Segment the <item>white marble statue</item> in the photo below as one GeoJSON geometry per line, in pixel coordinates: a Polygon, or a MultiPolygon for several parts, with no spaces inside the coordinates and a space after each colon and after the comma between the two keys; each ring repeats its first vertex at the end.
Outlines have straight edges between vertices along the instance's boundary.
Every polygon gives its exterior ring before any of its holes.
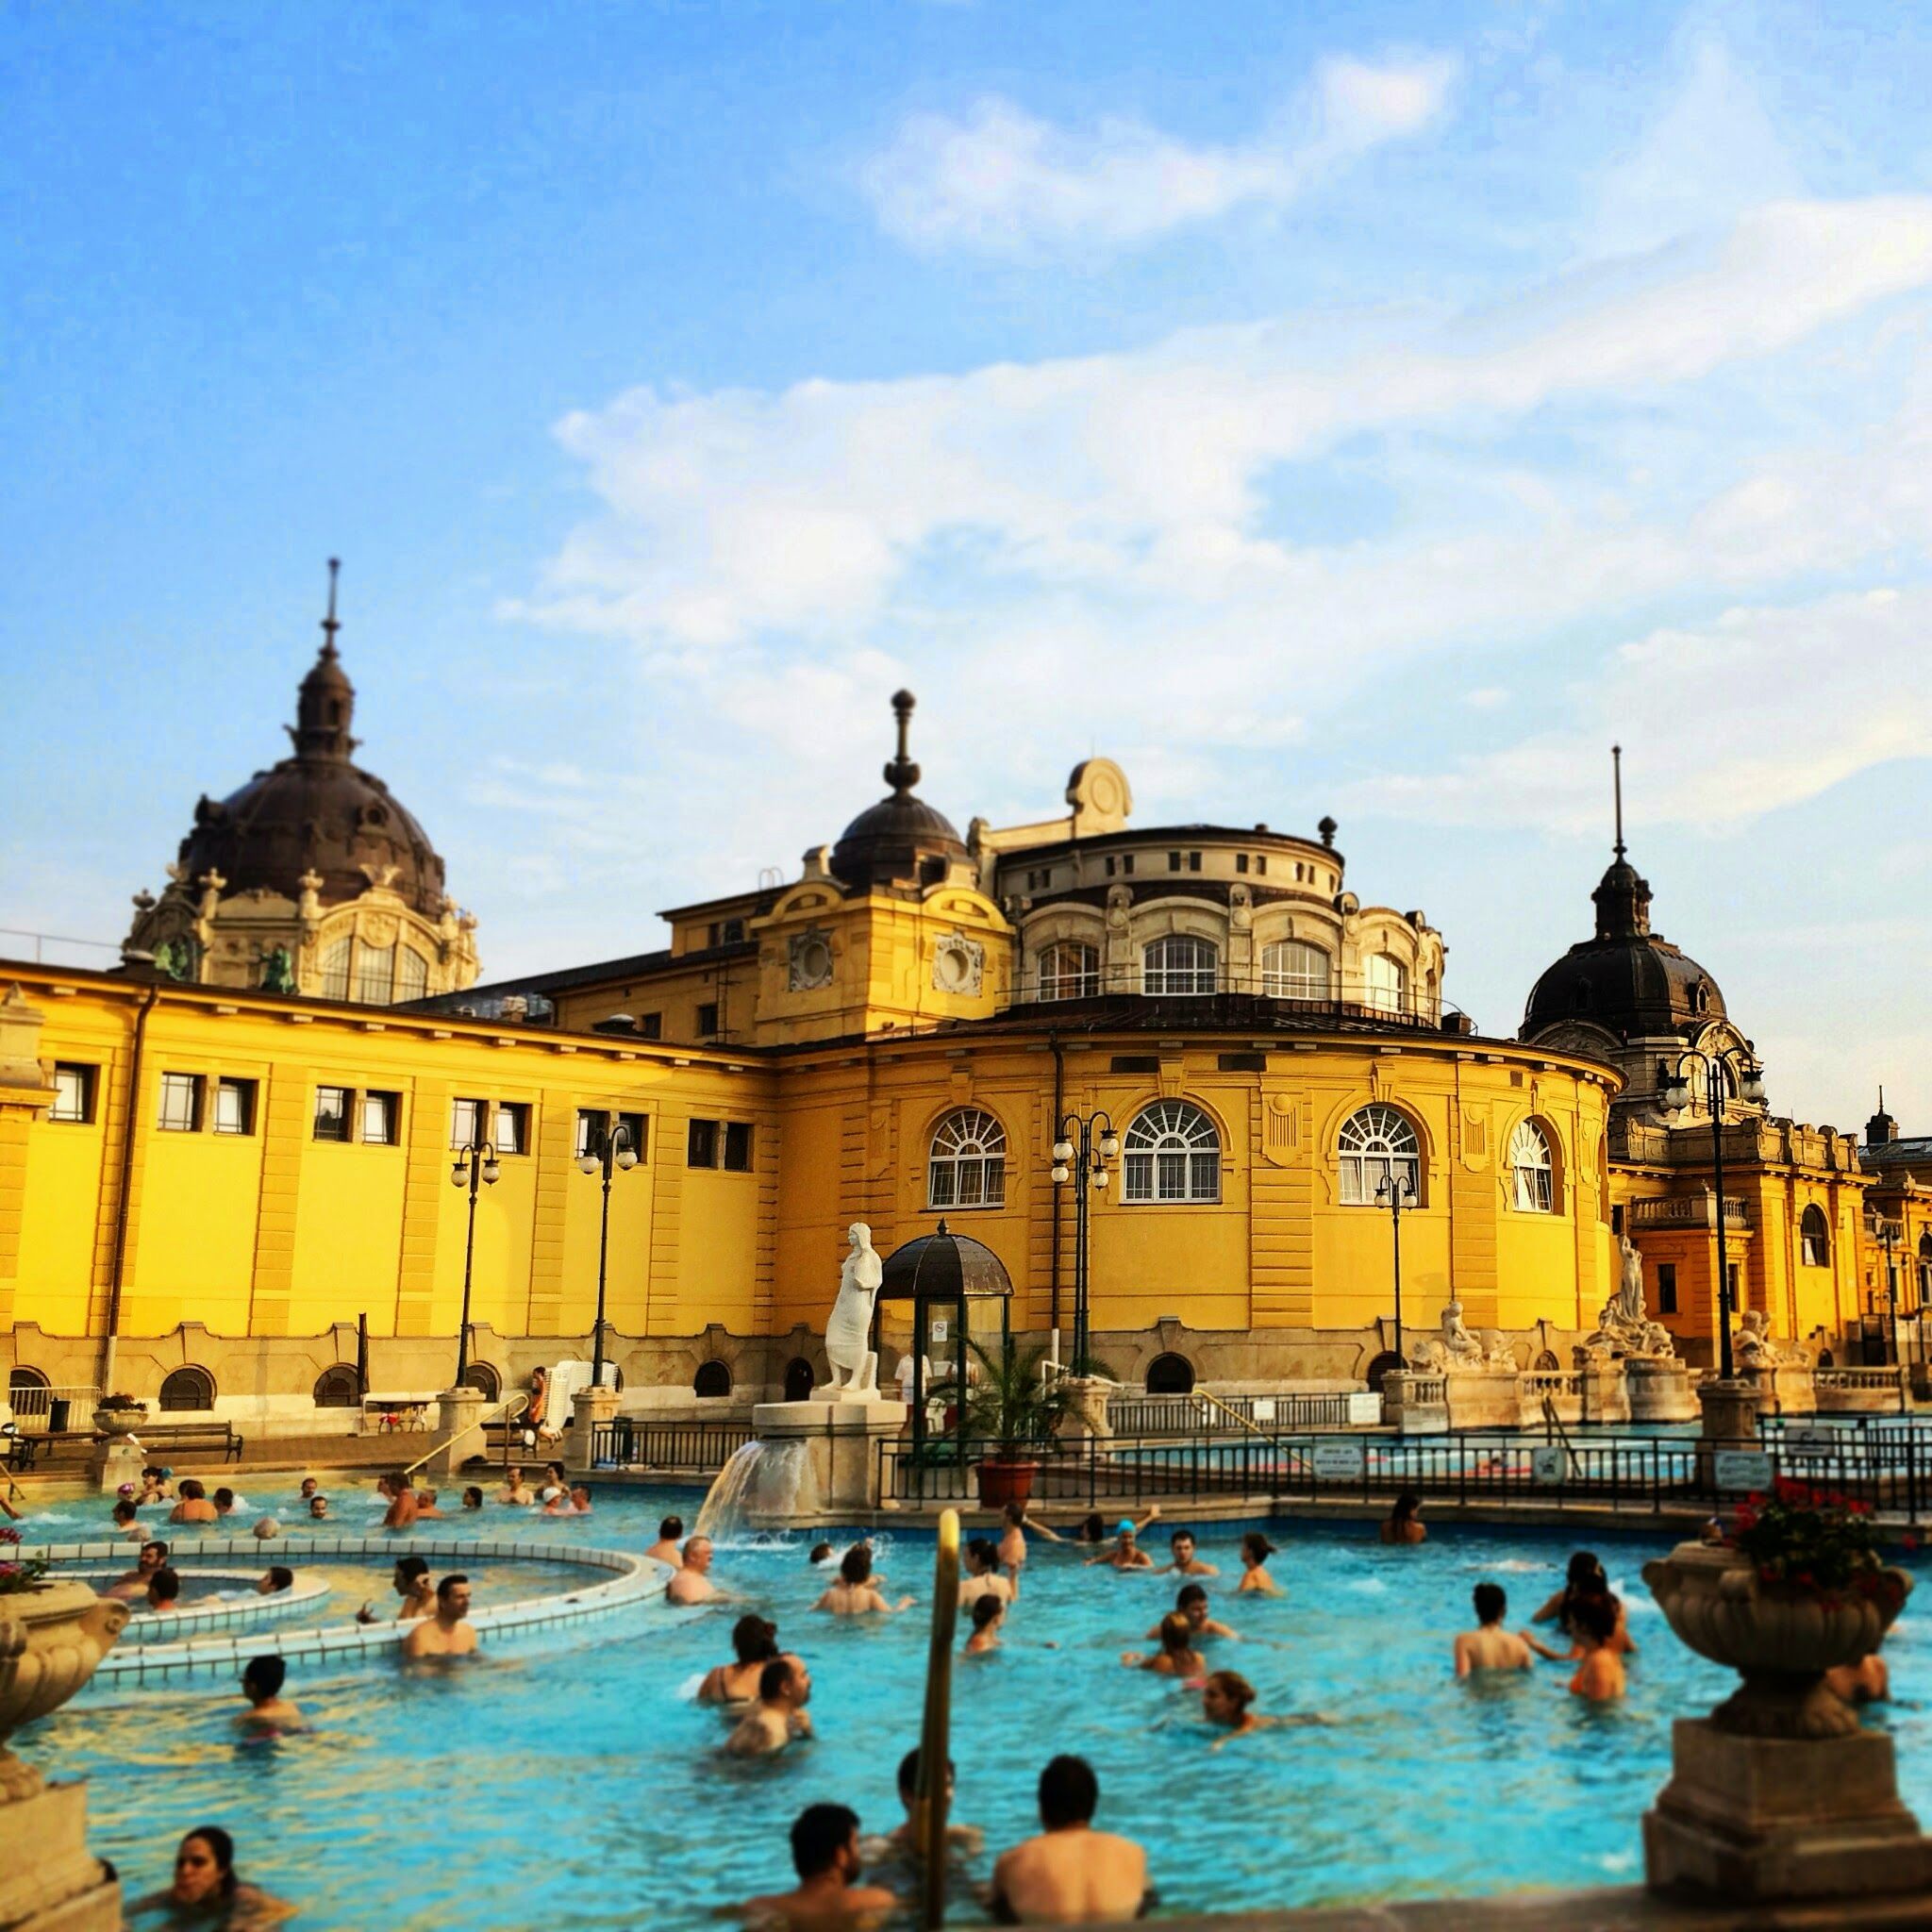
{"type": "MultiPolygon", "coordinates": [[[[1459,1299],[1450,1299],[1441,1311],[1439,1335],[1427,1337],[1415,1345],[1411,1355],[1416,1366],[1445,1372],[1477,1371],[1491,1365],[1491,1349],[1466,1327],[1459,1299]]],[[[1507,1344],[1498,1331],[1491,1331],[1499,1349],[1507,1356],[1507,1344]]]]}
{"type": "Polygon", "coordinates": [[[869,1344],[874,1301],[883,1278],[883,1262],[872,1244],[870,1225],[858,1222],[848,1227],[849,1251],[842,1267],[839,1291],[824,1337],[831,1374],[829,1390],[844,1400],[877,1400],[877,1357],[869,1344]]]}
{"type": "Polygon", "coordinates": [[[1768,1317],[1764,1311],[1750,1309],[1741,1312],[1733,1340],[1734,1359],[1739,1369],[1744,1371],[1759,1368],[1773,1368],[1790,1363],[1797,1358],[1797,1352],[1788,1350],[1774,1339],[1769,1330],[1768,1317]]]}
{"type": "Polygon", "coordinates": [[[1603,1305],[1597,1328],[1575,1351],[1576,1366],[1585,1366],[1588,1358],[1643,1357],[1665,1360],[1674,1358],[1674,1342],[1668,1329],[1646,1315],[1641,1252],[1626,1234],[1620,1239],[1622,1259],[1619,1290],[1603,1305]]]}
{"type": "Polygon", "coordinates": [[[1620,1235],[1621,1254],[1621,1285],[1615,1303],[1621,1321],[1625,1324],[1641,1326],[1646,1323],[1646,1314],[1641,1253],[1628,1235],[1620,1235]]]}

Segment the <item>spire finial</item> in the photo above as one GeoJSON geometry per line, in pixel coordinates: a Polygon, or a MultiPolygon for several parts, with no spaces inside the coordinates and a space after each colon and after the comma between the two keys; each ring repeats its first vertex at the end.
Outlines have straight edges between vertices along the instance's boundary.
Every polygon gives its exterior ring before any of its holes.
{"type": "Polygon", "coordinates": [[[332,557],[328,561],[329,583],[326,614],[322,623],[325,640],[323,651],[325,657],[334,658],[337,655],[335,637],[340,625],[337,617],[337,592],[340,559],[332,557]]]}
{"type": "Polygon", "coordinates": [[[1626,854],[1624,837],[1621,783],[1621,744],[1612,744],[1615,834],[1614,854],[1620,861],[1626,854]]]}
{"type": "Polygon", "coordinates": [[[889,786],[896,792],[907,793],[918,783],[921,774],[920,767],[910,759],[908,752],[909,721],[917,701],[910,691],[903,689],[893,694],[891,702],[897,724],[897,746],[895,758],[885,767],[883,774],[889,786]]]}

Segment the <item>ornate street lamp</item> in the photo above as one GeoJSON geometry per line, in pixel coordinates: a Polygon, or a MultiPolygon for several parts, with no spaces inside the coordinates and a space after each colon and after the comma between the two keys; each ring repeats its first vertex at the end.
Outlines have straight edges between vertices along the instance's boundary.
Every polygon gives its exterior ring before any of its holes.
{"type": "Polygon", "coordinates": [[[1674,1110],[1691,1104],[1693,1075],[1685,1071],[1695,1062],[1702,1066],[1711,1126],[1715,1196],[1714,1229],[1717,1274],[1721,1380],[1731,1381],[1734,1370],[1730,1324],[1731,1303],[1725,1231],[1722,1129],[1729,1078],[1736,1080],[1740,1098],[1751,1105],[1763,1104],[1762,1066],[1756,1061],[1749,1043],[1707,1054],[1685,1054],[1674,1071],[1663,1061],[1658,1066],[1658,1085],[1664,1103],[1674,1110]]]}
{"type": "MultiPolygon", "coordinates": [[[[1090,1197],[1108,1186],[1110,1164],[1120,1157],[1120,1141],[1109,1116],[1102,1109],[1084,1116],[1073,1109],[1061,1119],[1052,1155],[1051,1179],[1056,1186],[1075,1185],[1074,1323],[1072,1363],[1073,1372],[1084,1375],[1090,1349],[1089,1291],[1091,1252],[1090,1232],[1090,1197]]],[[[1055,1329],[1054,1353],[1058,1360],[1058,1329],[1055,1329]]]]}
{"type": "Polygon", "coordinates": [[[1376,1187],[1375,1199],[1391,1210],[1393,1258],[1394,1315],[1394,1353],[1398,1369],[1406,1366],[1403,1342],[1402,1279],[1400,1250],[1400,1220],[1404,1209],[1412,1209],[1417,1202],[1415,1189],[1406,1173],[1398,1176],[1391,1168],[1383,1174],[1376,1187]]]}
{"type": "Polygon", "coordinates": [[[458,1150],[452,1173],[452,1185],[468,1190],[468,1216],[456,1385],[459,1387],[465,1383],[469,1362],[472,1277],[476,1204],[481,1186],[495,1184],[501,1172],[495,1148],[489,1137],[485,1105],[478,1103],[475,1108],[471,1144],[458,1150]]]}
{"type": "Polygon", "coordinates": [[[639,1157],[628,1126],[620,1122],[613,1125],[608,1115],[601,1124],[590,1124],[584,1152],[577,1158],[578,1171],[591,1177],[602,1174],[602,1201],[593,1357],[592,1388],[602,1387],[609,1203],[614,1171],[631,1171],[637,1164],[639,1157]]]}

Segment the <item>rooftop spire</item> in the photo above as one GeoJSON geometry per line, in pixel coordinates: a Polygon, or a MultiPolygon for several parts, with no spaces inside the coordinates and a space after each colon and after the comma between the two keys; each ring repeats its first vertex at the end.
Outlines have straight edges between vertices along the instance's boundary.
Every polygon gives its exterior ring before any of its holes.
{"type": "Polygon", "coordinates": [[[288,728],[299,757],[346,760],[358,742],[350,734],[355,691],[341,664],[335,638],[341,626],[337,615],[337,593],[340,559],[330,558],[326,613],[321,625],[325,639],[316,660],[299,687],[297,723],[288,728]]]}
{"type": "Polygon", "coordinates": [[[897,723],[897,755],[884,769],[883,777],[895,793],[909,793],[921,777],[921,768],[908,756],[908,738],[909,721],[917,701],[910,691],[903,689],[893,694],[891,703],[897,723]]]}
{"type": "Polygon", "coordinates": [[[326,613],[321,626],[325,634],[322,656],[332,660],[337,658],[335,636],[340,627],[336,613],[340,559],[332,557],[327,562],[329,580],[326,613]]]}
{"type": "Polygon", "coordinates": [[[1624,837],[1621,783],[1621,745],[1612,744],[1615,837],[1614,852],[1617,858],[1621,859],[1626,855],[1624,837]]]}

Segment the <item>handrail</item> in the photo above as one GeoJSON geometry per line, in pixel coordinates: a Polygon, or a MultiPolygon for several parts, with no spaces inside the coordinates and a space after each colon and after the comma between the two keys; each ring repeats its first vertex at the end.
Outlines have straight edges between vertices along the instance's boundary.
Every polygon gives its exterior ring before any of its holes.
{"type": "Polygon", "coordinates": [[[516,1391],[461,1431],[454,1432],[415,1461],[403,1467],[399,1473],[406,1478],[410,1476],[458,1439],[458,1435],[469,1433],[471,1428],[486,1429],[491,1422],[499,1419],[511,1423],[527,1408],[530,1399],[529,1391],[516,1391]],[[521,1403],[523,1407],[511,1412],[512,1403],[521,1403]]]}
{"type": "Polygon", "coordinates": [[[946,1841],[952,1646],[957,1625],[959,1561],[959,1514],[950,1507],[941,1511],[938,1523],[931,1634],[913,1815],[914,1840],[920,1867],[920,1924],[925,1932],[935,1932],[943,1923],[947,1861],[946,1841]]]}
{"type": "Polygon", "coordinates": [[[1237,1425],[1267,1440],[1275,1440],[1275,1432],[1265,1430],[1250,1417],[1246,1417],[1209,1391],[1198,1388],[1189,1391],[1193,1399],[1208,1406],[1233,1421],[1237,1425]]]}

